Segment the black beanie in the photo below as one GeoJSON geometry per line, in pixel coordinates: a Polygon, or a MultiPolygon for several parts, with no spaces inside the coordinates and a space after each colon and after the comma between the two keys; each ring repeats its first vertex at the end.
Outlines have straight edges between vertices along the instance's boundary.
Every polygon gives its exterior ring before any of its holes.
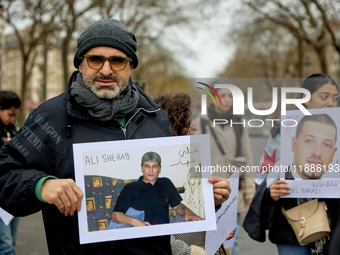
{"type": "Polygon", "coordinates": [[[89,50],[95,47],[102,46],[106,46],[110,47],[115,48],[125,53],[131,60],[135,69],[138,65],[138,58],[136,54],[137,48],[137,41],[135,35],[126,28],[122,23],[117,20],[113,19],[103,19],[92,24],[86,28],[80,36],[77,41],[77,51],[74,58],[74,66],[78,69],[81,62],[81,57],[86,54],[89,50]]]}

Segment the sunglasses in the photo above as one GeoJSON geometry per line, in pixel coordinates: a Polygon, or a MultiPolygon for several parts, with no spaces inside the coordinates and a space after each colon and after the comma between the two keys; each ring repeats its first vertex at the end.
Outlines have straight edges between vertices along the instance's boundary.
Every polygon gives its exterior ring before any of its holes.
{"type": "Polygon", "coordinates": [[[88,66],[92,69],[96,70],[100,70],[103,67],[104,63],[108,60],[110,64],[112,70],[116,71],[120,71],[124,70],[128,62],[132,61],[131,60],[130,58],[126,58],[118,56],[114,56],[107,58],[104,57],[100,55],[84,55],[84,58],[86,58],[88,66]]]}

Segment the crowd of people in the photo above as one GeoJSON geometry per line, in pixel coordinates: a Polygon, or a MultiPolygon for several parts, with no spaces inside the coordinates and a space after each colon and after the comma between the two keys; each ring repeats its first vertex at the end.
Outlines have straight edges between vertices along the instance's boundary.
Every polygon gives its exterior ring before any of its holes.
{"type": "MultiPolygon", "coordinates": [[[[14,254],[19,218],[42,210],[49,254],[105,254],[115,250],[125,254],[175,254],[204,254],[205,232],[167,235],[80,245],[77,212],[86,205],[82,204],[83,191],[76,185],[72,144],[97,142],[203,134],[210,134],[211,164],[223,166],[232,165],[237,167],[254,165],[248,129],[241,125],[214,125],[215,118],[242,123],[242,117],[233,114],[233,95],[228,88],[216,88],[215,100],[221,100],[221,104],[210,104],[206,115],[192,117],[190,96],[184,93],[164,94],[152,99],[132,81],[131,75],[138,66],[137,39],[121,22],[113,19],[105,19],[96,22],[87,27],[78,39],[73,63],[77,70],[71,75],[66,92],[45,102],[32,111],[18,133],[17,128],[13,123],[19,111],[21,102],[17,94],[10,91],[0,91],[0,133],[1,137],[0,166],[0,207],[15,216],[7,226],[0,218],[0,254],[14,254]]],[[[265,231],[269,228],[269,240],[277,245],[278,254],[306,254],[317,255],[336,254],[338,243],[334,241],[334,233],[340,232],[339,213],[339,199],[319,198],[326,203],[331,234],[302,246],[283,212],[312,200],[312,198],[281,198],[291,193],[287,181],[275,177],[265,179],[256,191],[255,182],[255,172],[242,172],[239,179],[237,214],[237,224],[241,227],[241,213],[248,210],[243,226],[253,240],[264,241],[265,231]]],[[[152,151],[144,154],[141,163],[142,176],[135,182],[126,185],[120,194],[111,216],[112,224],[123,224],[135,227],[169,223],[168,207],[172,207],[188,221],[203,220],[182,203],[182,199],[170,179],[158,176],[161,172],[161,156],[152,151]],[[131,217],[130,209],[144,211],[141,218],[131,217]]],[[[308,109],[337,107],[339,93],[338,86],[334,79],[324,74],[314,74],[305,79],[302,87],[310,92],[312,98],[303,105],[308,109]]],[[[293,153],[301,152],[301,140],[304,135],[314,137],[312,131],[306,131],[306,127],[322,125],[321,129],[327,129],[326,154],[311,152],[311,162],[328,162],[324,157],[337,151],[333,145],[337,138],[336,124],[321,117],[316,120],[307,118],[292,141],[293,153]]],[[[212,186],[216,212],[228,198],[231,192],[229,180],[233,172],[215,172],[208,180],[212,186]]],[[[280,148],[280,125],[274,125],[268,143],[272,147],[280,148]]],[[[236,239],[231,252],[235,255],[239,254],[237,237],[233,232],[224,240],[236,239]]],[[[315,178],[301,171],[301,175],[289,178],[315,178]]],[[[273,164],[281,164],[278,152],[273,164]]],[[[223,243],[218,253],[223,255],[224,247],[223,243]]],[[[215,82],[229,83],[228,79],[215,82]]],[[[305,143],[313,142],[311,137],[305,143]]]]}

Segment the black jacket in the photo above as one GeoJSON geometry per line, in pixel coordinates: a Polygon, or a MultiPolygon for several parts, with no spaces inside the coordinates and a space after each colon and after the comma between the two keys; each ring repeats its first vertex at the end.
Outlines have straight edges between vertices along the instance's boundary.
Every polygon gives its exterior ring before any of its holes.
{"type": "MultiPolygon", "coordinates": [[[[49,251],[50,254],[92,254],[170,254],[170,236],[134,239],[85,245],[79,245],[78,222],[77,215],[66,217],[61,214],[56,206],[43,203],[36,198],[34,190],[35,184],[40,178],[51,175],[61,178],[75,178],[73,159],[73,153],[72,144],[79,143],[135,139],[170,136],[172,133],[168,115],[155,104],[143,91],[139,89],[140,97],[136,108],[126,116],[126,128],[124,129],[116,122],[101,122],[90,118],[86,111],[71,98],[68,91],[46,102],[31,112],[28,118],[16,137],[2,147],[0,153],[0,206],[7,211],[15,216],[25,216],[42,210],[49,251]]],[[[68,86],[75,80],[78,71],[71,76],[68,86]]]]}
{"type": "Polygon", "coordinates": [[[340,243],[338,238],[340,235],[340,222],[338,219],[336,227],[334,229],[333,236],[336,238],[332,238],[330,242],[329,253],[329,254],[334,255],[340,255],[340,243]]]}

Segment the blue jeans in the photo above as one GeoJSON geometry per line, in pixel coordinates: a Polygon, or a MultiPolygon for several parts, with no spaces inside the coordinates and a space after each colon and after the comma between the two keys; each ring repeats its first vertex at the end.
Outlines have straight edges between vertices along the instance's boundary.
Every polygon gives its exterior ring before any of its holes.
{"type": "MultiPolygon", "coordinates": [[[[237,237],[238,238],[236,235],[235,239],[236,237],[234,244],[234,246],[232,248],[232,255],[238,255],[239,253],[239,249],[237,237]]],[[[241,217],[241,213],[237,213],[237,224],[240,228],[241,217]]]]}
{"type": "Polygon", "coordinates": [[[16,236],[20,217],[14,217],[10,224],[6,226],[3,222],[1,218],[0,219],[0,255],[13,255],[15,254],[15,250],[16,236]]]}
{"type": "Polygon", "coordinates": [[[276,244],[278,250],[278,254],[281,255],[310,255],[310,251],[308,247],[306,246],[301,246],[301,245],[297,243],[298,244],[276,244]]]}

